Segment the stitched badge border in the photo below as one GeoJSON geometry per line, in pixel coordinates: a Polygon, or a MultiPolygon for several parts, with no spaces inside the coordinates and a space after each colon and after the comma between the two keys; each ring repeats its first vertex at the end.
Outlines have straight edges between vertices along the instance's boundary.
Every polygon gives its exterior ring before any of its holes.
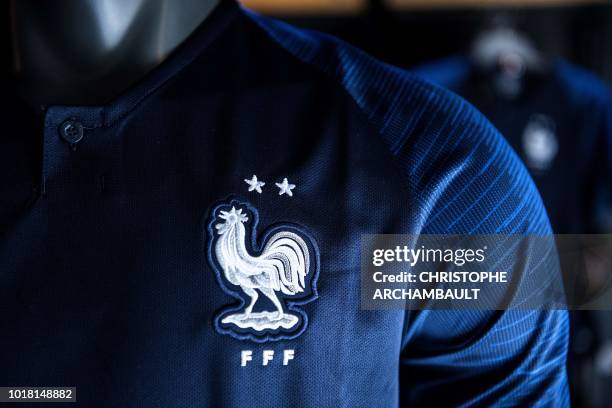
{"type": "Polygon", "coordinates": [[[320,253],[316,242],[313,237],[305,228],[298,224],[289,222],[273,224],[263,231],[258,240],[259,212],[250,202],[234,197],[230,197],[217,203],[209,213],[207,222],[208,240],[206,251],[209,265],[214,270],[217,282],[224,292],[239,302],[224,307],[215,313],[213,324],[217,332],[223,335],[228,335],[239,340],[249,340],[259,343],[294,339],[300,336],[306,329],[309,323],[308,316],[300,306],[309,303],[318,298],[317,283],[320,270],[320,253]],[[267,240],[273,233],[280,231],[292,231],[302,236],[309,247],[312,269],[306,277],[305,284],[305,291],[297,297],[290,296],[277,292],[277,296],[283,304],[285,309],[297,314],[300,319],[298,327],[288,331],[281,328],[274,330],[269,330],[259,333],[249,328],[240,328],[221,323],[222,318],[227,315],[244,309],[248,301],[246,295],[238,289],[233,289],[233,285],[228,282],[223,275],[223,271],[214,256],[214,246],[219,236],[216,232],[214,227],[219,221],[218,216],[220,211],[232,209],[232,207],[241,208],[249,213],[249,220],[244,224],[251,243],[245,243],[249,252],[254,256],[260,255],[267,240]]]}

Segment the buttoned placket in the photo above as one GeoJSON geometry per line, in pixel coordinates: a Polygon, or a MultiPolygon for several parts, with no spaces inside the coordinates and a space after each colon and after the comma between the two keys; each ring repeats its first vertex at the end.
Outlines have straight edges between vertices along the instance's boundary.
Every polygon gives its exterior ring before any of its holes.
{"type": "MultiPolygon", "coordinates": [[[[100,144],[99,138],[95,136],[102,134],[105,127],[104,118],[104,109],[99,107],[59,107],[50,107],[45,111],[42,173],[41,182],[41,190],[44,197],[58,190],[65,190],[74,187],[83,187],[81,183],[88,183],[86,178],[90,178],[96,171],[95,166],[96,160],[92,160],[89,164],[86,159],[93,156],[100,144]]],[[[90,183],[96,183],[94,179],[90,183]]]]}

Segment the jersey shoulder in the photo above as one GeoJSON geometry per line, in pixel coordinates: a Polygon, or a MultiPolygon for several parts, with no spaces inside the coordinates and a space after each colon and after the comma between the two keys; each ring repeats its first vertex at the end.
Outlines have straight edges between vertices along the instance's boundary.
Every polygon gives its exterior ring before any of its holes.
{"type": "Polygon", "coordinates": [[[412,74],[408,71],[382,62],[362,51],[333,36],[323,33],[295,27],[281,21],[262,16],[247,10],[246,14],[280,46],[297,59],[326,74],[345,90],[367,116],[387,138],[392,139],[392,129],[400,121],[404,134],[410,134],[418,125],[429,117],[464,109],[469,115],[469,108],[466,102],[446,89],[412,74]]]}
{"type": "Polygon", "coordinates": [[[401,69],[382,62],[332,36],[298,28],[276,20],[263,17],[247,11],[248,16],[278,44],[294,57],[328,75],[354,100],[395,157],[405,185],[419,208],[418,231],[430,233],[549,233],[550,227],[540,198],[527,172],[514,152],[499,133],[480,112],[460,97],[448,90],[401,69]]]}
{"type": "Polygon", "coordinates": [[[584,106],[605,106],[612,103],[612,98],[608,86],[592,72],[564,60],[558,60],[555,65],[558,80],[562,83],[563,88],[570,99],[569,102],[584,106]]]}

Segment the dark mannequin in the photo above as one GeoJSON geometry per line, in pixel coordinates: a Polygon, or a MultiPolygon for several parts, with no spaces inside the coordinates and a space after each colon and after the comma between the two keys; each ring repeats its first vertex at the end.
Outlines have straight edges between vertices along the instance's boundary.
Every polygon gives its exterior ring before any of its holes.
{"type": "Polygon", "coordinates": [[[11,17],[13,41],[13,64],[19,94],[33,105],[100,105],[114,98],[164,60],[205,19],[220,0],[11,0],[11,17]]]}

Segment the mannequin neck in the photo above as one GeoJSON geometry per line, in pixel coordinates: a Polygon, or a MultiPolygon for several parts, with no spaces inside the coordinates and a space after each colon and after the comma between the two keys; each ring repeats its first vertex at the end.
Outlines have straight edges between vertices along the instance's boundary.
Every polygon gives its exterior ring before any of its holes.
{"type": "Polygon", "coordinates": [[[158,65],[204,21],[220,0],[47,0],[43,2],[35,0],[11,0],[11,9],[13,44],[13,64],[18,91],[24,99],[34,106],[55,105],[101,105],[116,97],[158,65]]]}

